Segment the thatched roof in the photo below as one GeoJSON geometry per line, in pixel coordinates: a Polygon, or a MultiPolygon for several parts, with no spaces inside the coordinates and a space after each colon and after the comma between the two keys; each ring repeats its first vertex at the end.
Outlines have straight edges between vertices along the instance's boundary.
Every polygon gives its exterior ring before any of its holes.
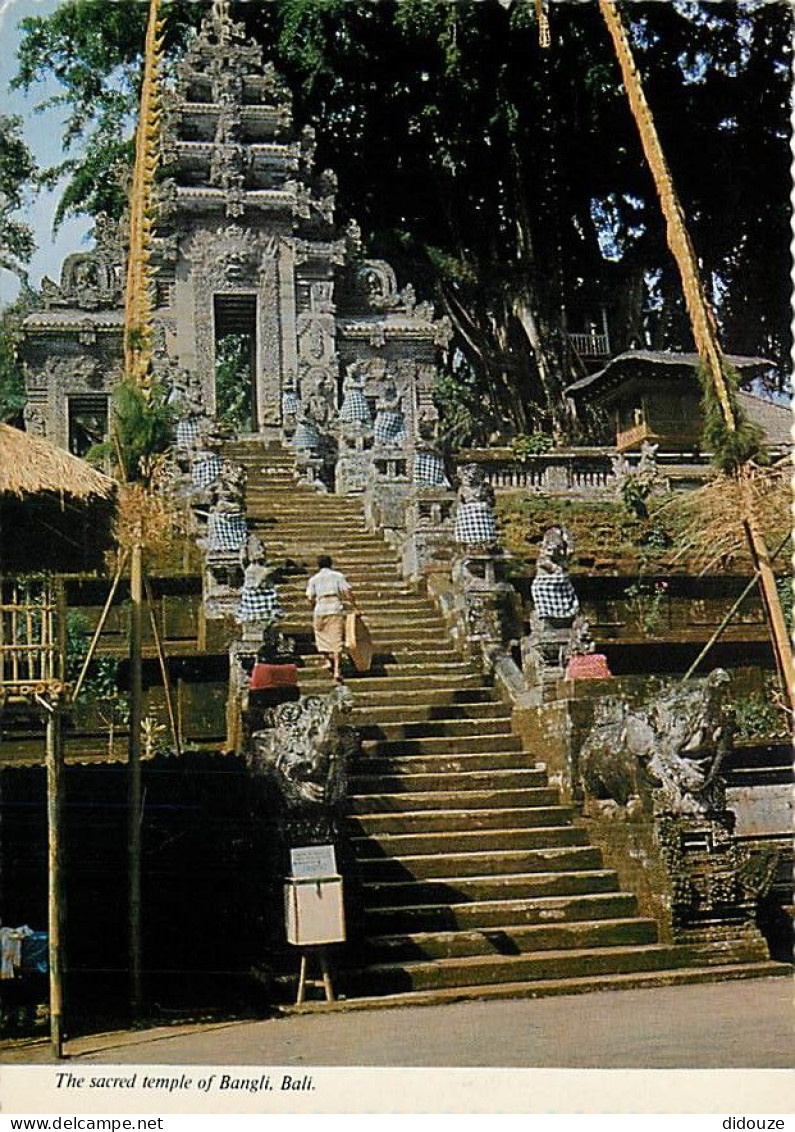
{"type": "Polygon", "coordinates": [[[116,486],[113,480],[97,471],[84,461],[43,439],[5,424],[0,424],[0,497],[9,495],[21,497],[50,493],[82,500],[91,498],[110,499],[116,486]]]}

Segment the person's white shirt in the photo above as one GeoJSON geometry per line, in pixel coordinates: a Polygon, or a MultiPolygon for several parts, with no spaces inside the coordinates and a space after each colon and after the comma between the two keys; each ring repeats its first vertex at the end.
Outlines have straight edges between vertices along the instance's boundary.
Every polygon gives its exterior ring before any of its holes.
{"type": "Polygon", "coordinates": [[[310,578],[307,585],[306,595],[309,600],[315,602],[314,613],[319,616],[325,616],[344,612],[343,598],[350,597],[350,587],[345,577],[341,572],[325,566],[310,578]]]}

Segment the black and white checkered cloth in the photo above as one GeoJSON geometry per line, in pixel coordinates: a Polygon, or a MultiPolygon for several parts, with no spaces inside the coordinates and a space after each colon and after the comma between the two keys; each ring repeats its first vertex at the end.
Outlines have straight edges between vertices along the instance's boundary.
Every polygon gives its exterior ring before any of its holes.
{"type": "Polygon", "coordinates": [[[222,461],[220,456],[212,454],[193,461],[191,465],[191,478],[195,487],[202,489],[210,486],[219,477],[222,467],[222,461]]]}
{"type": "Polygon", "coordinates": [[[459,503],[456,513],[454,536],[455,542],[463,544],[491,544],[497,542],[497,535],[494,514],[489,504],[485,502],[459,503]]]}
{"type": "Polygon", "coordinates": [[[282,411],[284,416],[296,415],[300,408],[300,400],[296,392],[292,391],[284,391],[282,398],[282,411]]]}
{"type": "Polygon", "coordinates": [[[421,451],[415,453],[413,465],[412,479],[415,484],[448,488],[450,486],[445,474],[443,457],[434,453],[421,451]]]}
{"type": "Polygon", "coordinates": [[[270,586],[254,589],[243,589],[236,613],[236,617],[239,622],[263,621],[270,623],[281,615],[276,589],[270,586]]]}
{"type": "Polygon", "coordinates": [[[536,613],[541,617],[557,619],[570,619],[578,613],[580,605],[575,591],[568,574],[537,574],[531,585],[531,593],[536,613]]]}
{"type": "Polygon", "coordinates": [[[219,551],[238,552],[245,543],[247,538],[247,528],[245,516],[240,513],[222,513],[215,514],[211,513],[208,518],[207,529],[207,544],[210,551],[219,551]]]}
{"type": "Polygon", "coordinates": [[[377,414],[374,425],[374,440],[376,444],[390,446],[399,446],[405,443],[406,438],[404,414],[398,410],[382,409],[377,414]]]}
{"type": "Polygon", "coordinates": [[[296,449],[310,449],[317,448],[321,442],[321,437],[319,431],[311,422],[305,421],[299,421],[292,439],[292,446],[296,449]]]}
{"type": "Polygon", "coordinates": [[[360,422],[366,424],[371,423],[372,419],[369,405],[363,391],[357,387],[349,390],[345,393],[340,412],[340,419],[344,422],[360,422]]]}
{"type": "Polygon", "coordinates": [[[176,443],[178,447],[189,448],[196,447],[200,440],[201,434],[201,418],[193,416],[178,421],[176,428],[176,443]]]}

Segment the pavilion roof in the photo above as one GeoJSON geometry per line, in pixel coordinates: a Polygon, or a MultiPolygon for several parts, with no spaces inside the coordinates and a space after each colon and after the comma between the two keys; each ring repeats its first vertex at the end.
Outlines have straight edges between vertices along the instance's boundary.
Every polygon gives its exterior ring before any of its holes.
{"type": "MultiPolygon", "coordinates": [[[[639,376],[662,378],[669,376],[694,375],[700,360],[698,353],[648,350],[629,350],[612,358],[601,370],[577,380],[566,388],[565,393],[576,397],[586,392],[598,395],[618,386],[630,377],[639,376]]],[[[767,359],[752,356],[726,355],[726,361],[738,371],[763,370],[774,368],[774,363],[767,359]]]]}

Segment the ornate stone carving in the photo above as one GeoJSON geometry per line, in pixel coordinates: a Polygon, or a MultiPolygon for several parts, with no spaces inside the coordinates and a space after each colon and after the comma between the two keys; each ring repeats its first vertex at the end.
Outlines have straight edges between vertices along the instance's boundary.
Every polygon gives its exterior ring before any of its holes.
{"type": "Polygon", "coordinates": [[[229,224],[224,227],[214,229],[198,228],[183,244],[183,254],[204,283],[219,288],[243,284],[256,285],[267,265],[275,257],[279,237],[236,224],[229,224]]]}
{"type": "Polygon", "coordinates": [[[26,430],[32,434],[44,437],[48,435],[47,422],[47,406],[45,401],[37,400],[29,397],[24,408],[24,415],[26,430]]]}
{"type": "Polygon", "coordinates": [[[667,874],[674,939],[705,940],[741,936],[764,947],[753,922],[756,902],[773,880],[777,857],[775,851],[753,855],[733,838],[734,816],[726,807],[721,765],[731,746],[733,722],[724,700],[730,677],[719,668],[705,678],[674,683],[637,708],[615,697],[601,702],[597,708],[594,723],[575,758],[574,781],[578,783],[587,811],[595,817],[653,821],[655,839],[667,874]]]}
{"type": "Polygon", "coordinates": [[[281,811],[281,819],[288,841],[296,837],[324,840],[335,838],[343,813],[347,790],[348,768],[358,749],[358,734],[349,722],[353,698],[345,687],[325,697],[302,697],[299,701],[279,705],[271,714],[272,728],[254,734],[249,760],[254,773],[268,776],[275,788],[281,811]]]}
{"type": "Polygon", "coordinates": [[[96,244],[94,250],[74,253],[66,257],[62,266],[59,286],[46,277],[42,280],[41,289],[46,309],[72,307],[88,311],[119,307],[123,301],[123,270],[124,257],[119,227],[103,213],[96,218],[94,231],[96,244]]]}
{"type": "Polygon", "coordinates": [[[520,627],[518,612],[518,599],[513,587],[505,578],[506,558],[495,555],[469,555],[456,558],[453,564],[452,575],[459,634],[468,641],[507,647],[518,638],[520,627]]]}
{"type": "Polygon", "coordinates": [[[641,708],[630,709],[622,700],[610,699],[600,704],[597,719],[579,754],[579,771],[586,796],[625,805],[632,797],[641,797],[647,810],[678,815],[711,815],[725,809],[725,785],[718,771],[731,741],[731,730],[722,699],[730,677],[718,668],[705,679],[674,685],[641,708]]]}

